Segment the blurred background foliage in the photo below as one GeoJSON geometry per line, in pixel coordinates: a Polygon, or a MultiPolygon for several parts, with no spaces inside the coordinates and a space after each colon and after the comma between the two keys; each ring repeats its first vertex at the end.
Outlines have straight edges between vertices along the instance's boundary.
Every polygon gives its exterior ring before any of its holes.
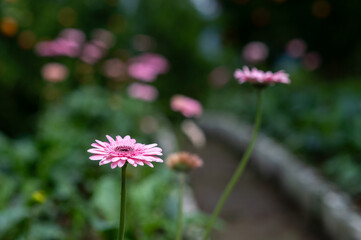
{"type": "MultiPolygon", "coordinates": [[[[291,86],[272,86],[266,91],[263,131],[276,139],[314,165],[358,200],[361,195],[361,167],[359,162],[361,145],[360,87],[361,46],[359,26],[361,19],[358,11],[361,7],[361,1],[306,0],[301,2],[285,0],[262,1],[258,0],[198,0],[180,1],[152,0],[59,0],[55,1],[3,0],[0,4],[0,184],[0,239],[22,239],[28,234],[34,239],[109,239],[116,231],[119,185],[119,174],[88,160],[89,155],[86,151],[94,139],[104,140],[103,135],[130,135],[141,142],[152,143],[163,128],[171,129],[182,117],[171,110],[169,100],[175,94],[183,94],[202,101],[206,110],[218,110],[233,112],[243,121],[253,121],[255,100],[252,88],[247,85],[240,87],[232,77],[234,69],[245,64],[267,70],[285,70],[291,74],[291,86]],[[141,56],[150,53],[166,58],[168,69],[150,80],[140,79],[131,74],[130,67],[141,56]],[[59,52],[59,45],[52,50],[42,51],[41,44],[51,42],[62,43],[61,36],[67,28],[79,30],[85,35],[76,54],[59,52]],[[154,99],[145,101],[129,93],[129,87],[133,82],[144,83],[155,88],[158,94],[154,99]],[[46,69],[49,63],[60,64],[48,76],[46,69]],[[94,50],[86,55],[87,48],[94,50]]],[[[176,181],[164,166],[157,165],[155,169],[141,168],[129,170],[130,206],[127,239],[172,239],[175,210],[172,194],[176,181]]]]}

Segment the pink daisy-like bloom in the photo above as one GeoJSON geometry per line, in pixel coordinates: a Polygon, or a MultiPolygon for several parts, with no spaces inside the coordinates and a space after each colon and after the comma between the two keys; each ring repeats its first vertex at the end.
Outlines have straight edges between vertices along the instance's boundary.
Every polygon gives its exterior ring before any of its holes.
{"type": "Polygon", "coordinates": [[[241,84],[248,82],[258,85],[272,85],[276,83],[278,83],[289,84],[290,82],[289,75],[282,70],[277,72],[273,73],[270,71],[265,72],[256,68],[252,68],[252,70],[250,70],[247,66],[243,66],[243,70],[239,69],[236,69],[234,76],[239,82],[241,84]]]}
{"type": "Polygon", "coordinates": [[[99,165],[104,165],[110,163],[112,169],[117,167],[121,168],[127,162],[135,167],[138,165],[143,166],[146,164],[151,167],[153,167],[152,162],[163,162],[163,160],[156,156],[162,156],[162,149],[155,144],[151,144],[147,145],[138,143],[128,135],[123,138],[117,135],[115,140],[107,134],[106,136],[109,142],[103,142],[95,139],[96,143],[91,144],[92,148],[87,151],[93,154],[89,159],[92,160],[100,160],[99,165]]]}
{"type": "Polygon", "coordinates": [[[180,95],[176,95],[171,98],[171,107],[173,111],[177,111],[182,113],[185,117],[199,117],[202,113],[202,105],[196,100],[186,96],[180,95]]]}

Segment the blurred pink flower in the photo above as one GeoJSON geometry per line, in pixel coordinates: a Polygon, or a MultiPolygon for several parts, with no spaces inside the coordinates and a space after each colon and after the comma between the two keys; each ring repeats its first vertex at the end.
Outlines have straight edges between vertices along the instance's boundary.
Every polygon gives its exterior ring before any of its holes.
{"type": "Polygon", "coordinates": [[[199,101],[183,95],[176,95],[171,98],[171,107],[173,111],[177,111],[182,113],[185,117],[199,117],[202,113],[202,106],[199,101]]]}
{"type": "Polygon", "coordinates": [[[35,48],[36,53],[41,56],[51,56],[49,57],[57,56],[61,56],[76,57],[80,54],[81,46],[85,40],[85,36],[82,31],[75,29],[65,29],[60,32],[59,37],[51,41],[43,41],[38,43],[35,48]]]}
{"type": "Polygon", "coordinates": [[[62,30],[59,35],[60,37],[60,38],[75,42],[76,43],[77,43],[80,45],[84,43],[86,38],[84,33],[80,30],[72,28],[69,28],[62,30]]]}
{"type": "Polygon", "coordinates": [[[97,29],[92,32],[92,42],[93,42],[100,47],[107,49],[111,48],[114,44],[115,43],[115,39],[114,35],[110,31],[103,29],[97,29]]]}
{"type": "Polygon", "coordinates": [[[305,42],[301,39],[293,39],[289,41],[286,46],[286,52],[289,56],[294,58],[298,58],[302,57],[305,53],[307,46],[305,42]]]}
{"type": "Polygon", "coordinates": [[[61,56],[76,57],[79,55],[80,51],[80,46],[77,42],[70,40],[59,38],[57,39],[56,39],[50,43],[51,53],[52,51],[52,56],[61,56]]]}
{"type": "Polygon", "coordinates": [[[132,59],[130,64],[129,65],[128,72],[131,77],[147,82],[151,82],[155,80],[159,74],[163,74],[167,72],[169,67],[168,61],[162,56],[161,55],[148,53],[147,54],[143,54],[132,59]]]}
{"type": "Polygon", "coordinates": [[[315,70],[321,66],[322,60],[322,59],[319,53],[315,52],[308,52],[303,59],[303,64],[305,67],[307,69],[311,71],[315,70]]]}
{"type": "Polygon", "coordinates": [[[41,73],[43,78],[47,81],[52,82],[60,82],[67,78],[68,74],[68,70],[64,65],[57,63],[48,63],[42,67],[41,73]]]}
{"type": "Polygon", "coordinates": [[[243,70],[240,69],[236,69],[234,76],[239,82],[241,85],[245,82],[249,82],[255,84],[262,85],[278,83],[289,84],[290,82],[289,75],[283,71],[280,71],[273,73],[269,71],[265,72],[256,68],[252,68],[252,70],[250,70],[247,66],[243,66],[243,70]]]}
{"type": "Polygon", "coordinates": [[[104,73],[107,77],[115,79],[116,78],[118,78],[126,74],[126,66],[120,59],[114,58],[106,61],[105,62],[103,66],[104,73]]]}
{"type": "Polygon", "coordinates": [[[190,152],[175,152],[177,153],[170,154],[166,159],[166,163],[169,168],[178,171],[183,171],[188,172],[193,169],[204,166],[203,165],[203,161],[198,155],[189,153],[190,152]]]}
{"type": "Polygon", "coordinates": [[[268,48],[264,43],[256,41],[248,43],[243,49],[243,51],[242,55],[245,61],[249,62],[250,63],[258,63],[264,61],[268,56],[268,48]]]}
{"type": "Polygon", "coordinates": [[[129,65],[128,70],[129,75],[134,78],[145,81],[146,82],[151,82],[155,80],[157,76],[156,72],[154,71],[153,67],[148,64],[143,63],[139,62],[134,62],[129,65]]]}
{"type": "Polygon", "coordinates": [[[87,43],[85,44],[80,57],[83,61],[89,64],[93,64],[97,62],[103,57],[104,51],[103,49],[92,43],[87,43]]]}
{"type": "Polygon", "coordinates": [[[226,67],[225,66],[221,66],[212,70],[212,71],[209,76],[209,80],[211,85],[214,87],[221,87],[223,86],[229,81],[231,74],[230,70],[226,67]]]}
{"type": "Polygon", "coordinates": [[[129,86],[128,91],[128,93],[131,97],[139,99],[146,101],[153,101],[157,98],[158,94],[158,92],[156,88],[150,85],[137,83],[133,83],[129,86]]]}
{"type": "Polygon", "coordinates": [[[65,56],[74,57],[78,56],[80,49],[80,47],[78,43],[68,40],[60,38],[52,41],[43,41],[38,43],[35,47],[35,52],[40,56],[51,56],[49,57],[58,56],[65,56]]]}
{"type": "Polygon", "coordinates": [[[91,144],[92,148],[87,151],[93,154],[90,158],[90,160],[100,160],[99,165],[111,163],[111,168],[122,167],[127,162],[135,167],[138,165],[142,166],[146,164],[151,167],[153,167],[152,162],[163,162],[163,160],[156,156],[162,156],[162,149],[156,146],[158,144],[151,144],[147,145],[138,143],[137,144],[135,139],[131,139],[128,135],[123,138],[117,135],[115,140],[111,137],[107,135],[106,136],[109,142],[103,142],[95,139],[96,143],[91,144]]]}

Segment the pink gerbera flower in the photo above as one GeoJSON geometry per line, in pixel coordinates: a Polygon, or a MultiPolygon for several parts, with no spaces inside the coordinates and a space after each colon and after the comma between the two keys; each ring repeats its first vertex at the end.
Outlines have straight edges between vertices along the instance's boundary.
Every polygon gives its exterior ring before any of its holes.
{"type": "Polygon", "coordinates": [[[183,95],[177,94],[171,98],[171,104],[170,104],[173,111],[181,112],[184,116],[189,118],[192,117],[198,117],[202,115],[202,106],[200,102],[192,98],[183,95]]]}
{"type": "Polygon", "coordinates": [[[111,137],[107,135],[106,136],[110,143],[97,140],[94,140],[97,142],[90,145],[95,148],[92,148],[87,151],[95,155],[90,156],[90,160],[100,160],[99,165],[111,163],[111,168],[113,169],[117,167],[121,168],[127,162],[135,167],[138,165],[142,166],[146,164],[151,167],[153,167],[152,162],[163,162],[163,160],[156,156],[162,156],[162,149],[156,146],[158,144],[151,144],[147,145],[138,143],[137,144],[135,139],[130,138],[128,135],[123,138],[117,135],[115,140],[111,137]]]}
{"type": "Polygon", "coordinates": [[[243,70],[239,69],[236,69],[234,76],[239,82],[241,84],[245,82],[249,82],[254,84],[263,85],[267,85],[267,84],[271,85],[277,83],[289,84],[290,82],[289,75],[283,71],[282,70],[277,72],[273,73],[269,71],[265,72],[256,68],[252,68],[252,70],[250,70],[247,66],[243,66],[243,70]]]}

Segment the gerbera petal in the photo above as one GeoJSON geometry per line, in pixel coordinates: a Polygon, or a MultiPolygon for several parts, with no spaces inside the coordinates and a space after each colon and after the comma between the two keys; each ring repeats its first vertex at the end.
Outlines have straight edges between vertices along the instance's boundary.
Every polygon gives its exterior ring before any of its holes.
{"type": "Polygon", "coordinates": [[[105,159],[101,160],[99,164],[102,165],[107,164],[111,162],[111,158],[107,159],[105,159]]]}
{"type": "Polygon", "coordinates": [[[108,135],[106,135],[106,137],[113,146],[115,143],[114,139],[110,136],[108,135]]]}
{"type": "Polygon", "coordinates": [[[117,162],[117,161],[121,160],[121,157],[113,157],[111,161],[113,162],[117,162]]]}
{"type": "Polygon", "coordinates": [[[95,148],[103,149],[104,147],[97,143],[94,143],[90,145],[95,148]]]}
{"type": "Polygon", "coordinates": [[[158,145],[159,144],[154,143],[153,144],[145,145],[144,147],[147,149],[149,149],[158,145]]]}
{"type": "Polygon", "coordinates": [[[90,153],[100,154],[104,154],[107,153],[103,150],[97,149],[89,149],[86,151],[90,153]]]}
{"type": "Polygon", "coordinates": [[[164,155],[160,152],[147,152],[143,154],[146,155],[156,155],[160,156],[164,155]]]}
{"type": "Polygon", "coordinates": [[[91,160],[100,160],[104,158],[104,155],[93,155],[88,158],[91,160]]]}
{"type": "Polygon", "coordinates": [[[136,164],[141,165],[139,166],[144,166],[144,163],[143,162],[139,160],[135,160],[136,164]]]}
{"type": "Polygon", "coordinates": [[[107,145],[107,143],[97,140],[95,140],[98,144],[104,147],[108,146],[107,145]]]}
{"type": "Polygon", "coordinates": [[[153,164],[147,161],[143,161],[144,163],[153,168],[154,167],[153,164]]]}
{"type": "Polygon", "coordinates": [[[148,161],[163,162],[163,160],[157,157],[150,156],[146,156],[146,159],[144,160],[148,161]]]}
{"type": "Polygon", "coordinates": [[[111,168],[113,169],[117,167],[118,165],[118,163],[114,162],[111,163],[111,168]]]}
{"type": "Polygon", "coordinates": [[[119,168],[123,167],[123,165],[124,165],[126,161],[118,161],[118,163],[117,163],[119,168]]]}

